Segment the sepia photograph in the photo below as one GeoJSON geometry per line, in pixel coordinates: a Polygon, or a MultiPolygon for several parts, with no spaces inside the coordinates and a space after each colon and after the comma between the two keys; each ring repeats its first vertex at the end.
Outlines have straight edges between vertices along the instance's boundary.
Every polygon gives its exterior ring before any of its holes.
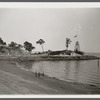
{"type": "Polygon", "coordinates": [[[34,3],[27,6],[19,5],[18,7],[17,2],[15,5],[11,4],[3,5],[0,2],[0,95],[58,95],[92,95],[100,95],[100,2],[98,7],[86,7],[81,4],[69,6],[70,5],[66,4],[59,3],[55,5],[54,3],[48,4],[41,4],[39,5],[34,3]]]}

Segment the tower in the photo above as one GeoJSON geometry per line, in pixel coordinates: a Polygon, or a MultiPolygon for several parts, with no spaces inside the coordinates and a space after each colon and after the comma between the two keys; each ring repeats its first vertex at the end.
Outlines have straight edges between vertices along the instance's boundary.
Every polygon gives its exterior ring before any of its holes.
{"type": "Polygon", "coordinates": [[[75,52],[80,51],[80,48],[79,41],[76,41],[75,47],[74,50],[75,52]]]}

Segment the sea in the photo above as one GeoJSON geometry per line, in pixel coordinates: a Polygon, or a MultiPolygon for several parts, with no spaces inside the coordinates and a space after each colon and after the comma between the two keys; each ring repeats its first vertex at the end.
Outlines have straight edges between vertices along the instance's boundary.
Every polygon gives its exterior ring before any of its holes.
{"type": "MultiPolygon", "coordinates": [[[[100,86],[100,63],[99,65],[100,61],[98,60],[81,60],[79,61],[33,61],[23,62],[17,63],[17,66],[28,71],[43,73],[48,76],[54,78],[65,81],[70,82],[74,82],[87,84],[92,85],[100,86]]],[[[99,57],[100,57],[100,53],[88,53],[89,55],[93,55],[99,57]]]]}

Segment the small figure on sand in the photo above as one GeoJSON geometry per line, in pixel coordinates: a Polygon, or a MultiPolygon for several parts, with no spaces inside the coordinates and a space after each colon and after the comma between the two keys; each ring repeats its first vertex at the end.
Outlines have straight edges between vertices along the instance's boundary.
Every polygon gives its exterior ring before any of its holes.
{"type": "Polygon", "coordinates": [[[40,74],[41,75],[39,71],[38,73],[38,77],[40,78],[40,74]]]}
{"type": "Polygon", "coordinates": [[[36,70],[35,75],[35,77],[38,77],[38,74],[36,70]]]}
{"type": "Polygon", "coordinates": [[[41,73],[36,71],[35,73],[35,77],[39,77],[39,79],[42,75],[43,78],[45,76],[43,71],[43,73],[41,73]]]}
{"type": "Polygon", "coordinates": [[[41,76],[45,77],[44,76],[44,72],[40,74],[42,75],[41,76]]]}

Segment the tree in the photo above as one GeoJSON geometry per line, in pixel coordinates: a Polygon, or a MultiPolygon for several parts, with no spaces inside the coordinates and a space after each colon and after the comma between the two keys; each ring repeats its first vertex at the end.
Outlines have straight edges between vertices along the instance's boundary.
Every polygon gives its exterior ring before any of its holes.
{"type": "Polygon", "coordinates": [[[17,44],[17,43],[12,41],[9,45],[8,43],[8,54],[10,54],[10,51],[13,50],[16,52],[19,50],[21,51],[22,45],[21,44],[17,44]]]}
{"type": "Polygon", "coordinates": [[[32,45],[32,44],[26,41],[25,43],[24,41],[24,46],[25,50],[29,51],[30,54],[32,50],[36,48],[33,46],[32,45]]]}
{"type": "Polygon", "coordinates": [[[17,43],[15,42],[10,42],[12,43],[8,44],[9,47],[15,49],[17,47],[17,43]]]}
{"type": "Polygon", "coordinates": [[[6,42],[3,41],[1,37],[0,39],[0,45],[6,45],[6,42]]]}
{"type": "Polygon", "coordinates": [[[0,52],[5,53],[4,49],[6,46],[5,47],[6,44],[7,43],[3,41],[1,37],[0,39],[0,52]]]}
{"type": "Polygon", "coordinates": [[[17,44],[17,48],[20,49],[23,47],[21,44],[17,44]]]}
{"type": "Polygon", "coordinates": [[[68,50],[69,45],[72,41],[68,38],[66,38],[66,49],[68,50]]]}
{"type": "Polygon", "coordinates": [[[43,45],[45,42],[43,39],[39,39],[36,43],[41,45],[42,49],[43,53],[44,52],[43,45]]]}

